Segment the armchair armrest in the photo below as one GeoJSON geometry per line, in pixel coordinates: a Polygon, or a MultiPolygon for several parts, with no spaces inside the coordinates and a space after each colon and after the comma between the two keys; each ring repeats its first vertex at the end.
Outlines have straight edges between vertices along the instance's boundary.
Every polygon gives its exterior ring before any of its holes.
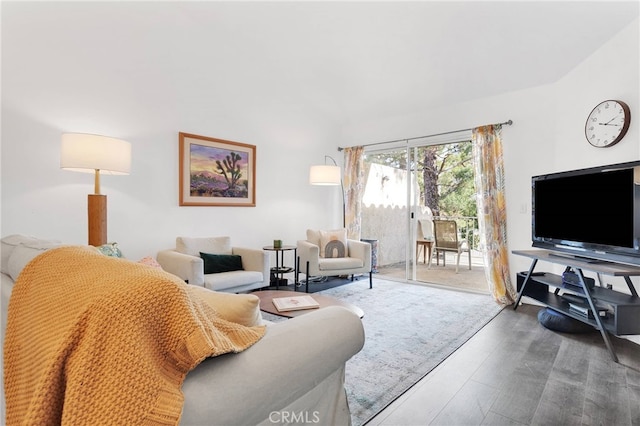
{"type": "Polygon", "coordinates": [[[204,263],[202,258],[186,254],[180,253],[172,249],[159,251],[157,255],[157,260],[164,270],[175,275],[184,280],[188,281],[190,284],[202,286],[204,285],[204,263]]]}
{"type": "Polygon", "coordinates": [[[371,253],[371,244],[367,242],[362,242],[362,241],[347,239],[348,252],[348,256],[360,259],[362,258],[365,269],[370,271],[372,266],[371,253]]]}
{"type": "Polygon", "coordinates": [[[243,267],[246,270],[261,272],[267,281],[268,281],[270,274],[269,268],[270,262],[269,253],[263,250],[250,248],[238,247],[232,247],[232,254],[241,256],[243,267]]]}
{"type": "Polygon", "coordinates": [[[297,254],[300,259],[300,267],[301,271],[306,271],[306,262],[309,261],[309,274],[312,275],[317,274],[319,270],[319,247],[305,240],[297,240],[297,254]]]}
{"type": "Polygon", "coordinates": [[[296,407],[295,402],[302,399],[307,404],[299,409],[319,412],[319,424],[346,424],[344,419],[327,418],[333,411],[321,403],[324,397],[316,397],[321,401],[305,399],[305,395],[313,394],[314,389],[334,375],[338,375],[336,382],[331,388],[321,387],[316,390],[325,393],[324,402],[330,398],[336,405],[341,400],[346,401],[343,384],[344,364],[364,346],[364,332],[361,320],[349,310],[341,307],[328,307],[268,327],[264,337],[245,351],[206,359],[186,376],[183,387],[185,400],[181,425],[197,425],[214,423],[229,425],[268,424],[269,415],[275,411],[296,407]],[[314,402],[320,406],[313,406],[314,402]]]}

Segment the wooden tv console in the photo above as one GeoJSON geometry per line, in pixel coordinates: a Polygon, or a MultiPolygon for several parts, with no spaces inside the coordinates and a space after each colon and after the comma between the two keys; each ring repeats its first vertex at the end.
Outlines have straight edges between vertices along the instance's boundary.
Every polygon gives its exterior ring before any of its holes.
{"type": "Polygon", "coordinates": [[[593,326],[600,331],[606,346],[614,361],[619,362],[613,348],[608,333],[615,335],[631,335],[640,334],[640,298],[630,278],[632,276],[640,276],[640,267],[610,262],[593,261],[586,259],[573,257],[564,253],[545,250],[514,250],[513,254],[527,257],[532,259],[529,270],[524,273],[524,279],[518,287],[518,297],[513,310],[517,309],[522,297],[527,296],[558,312],[593,326]],[[601,275],[620,276],[624,278],[631,294],[623,293],[597,285],[591,289],[586,285],[583,270],[597,273],[599,279],[601,275]],[[567,271],[571,269],[578,275],[582,289],[573,290],[566,287],[563,283],[562,277],[553,273],[533,271],[539,261],[564,265],[567,271]],[[587,316],[577,313],[570,309],[569,302],[562,296],[564,293],[585,298],[593,315],[587,316]],[[612,311],[604,318],[597,314],[599,308],[605,304],[612,311]]]}

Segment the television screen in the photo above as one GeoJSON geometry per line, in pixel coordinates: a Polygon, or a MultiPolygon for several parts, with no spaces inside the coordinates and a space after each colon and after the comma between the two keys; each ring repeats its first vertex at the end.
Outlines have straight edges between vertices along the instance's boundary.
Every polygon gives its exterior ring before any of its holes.
{"type": "Polygon", "coordinates": [[[640,256],[640,248],[638,244],[639,231],[636,216],[636,206],[640,206],[640,194],[634,180],[640,170],[640,163],[627,163],[619,165],[614,165],[532,177],[532,234],[534,246],[576,249],[601,254],[619,254],[640,256]]]}

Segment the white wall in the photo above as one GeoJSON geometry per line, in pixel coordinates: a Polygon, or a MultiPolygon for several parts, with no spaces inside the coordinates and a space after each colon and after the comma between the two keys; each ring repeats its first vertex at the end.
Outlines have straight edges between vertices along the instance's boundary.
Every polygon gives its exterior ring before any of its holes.
{"type": "MultiPolygon", "coordinates": [[[[133,156],[132,173],[128,176],[106,176],[102,178],[102,192],[108,196],[108,240],[118,242],[125,255],[133,259],[155,254],[161,248],[172,247],[177,235],[205,236],[230,235],[236,244],[258,247],[269,244],[276,238],[290,244],[305,236],[305,228],[335,226],[341,221],[338,192],[333,188],[308,186],[308,167],[314,163],[321,163],[326,153],[323,144],[332,137],[325,127],[303,117],[271,116],[244,116],[241,121],[236,117],[225,118],[222,123],[232,120],[234,124],[209,123],[206,117],[198,117],[197,109],[187,109],[174,119],[149,123],[148,130],[139,129],[139,116],[132,110],[120,117],[107,135],[122,138],[132,143],[133,156]],[[256,207],[178,207],[178,130],[255,144],[257,148],[257,184],[256,207]]],[[[11,110],[3,105],[2,154],[2,235],[17,233],[60,239],[66,242],[84,244],[87,238],[86,197],[93,190],[92,175],[61,170],[59,166],[60,133],[72,131],[100,133],[90,126],[66,124],[56,125],[45,123],[38,117],[31,117],[28,113],[11,110]]],[[[95,95],[98,99],[111,89],[107,85],[96,88],[95,95]]],[[[115,121],[108,113],[100,113],[105,122],[115,121]]],[[[147,105],[157,111],[164,107],[147,105]]],[[[124,102],[120,110],[127,109],[128,102],[124,102]]]]}
{"type": "Polygon", "coordinates": [[[339,188],[313,187],[308,184],[309,165],[322,163],[327,153],[342,162],[337,149],[335,124],[312,108],[303,108],[287,96],[276,98],[279,88],[227,72],[216,73],[221,78],[206,78],[213,67],[224,67],[224,60],[235,59],[241,66],[265,66],[259,51],[254,57],[235,57],[224,40],[209,40],[207,54],[194,55],[185,39],[200,36],[197,25],[187,26],[180,16],[180,7],[153,7],[137,2],[117,4],[79,2],[62,4],[34,3],[3,5],[3,16],[11,16],[12,8],[19,8],[18,19],[3,19],[2,62],[2,150],[1,235],[19,233],[58,239],[68,243],[83,244],[87,241],[87,194],[93,191],[92,176],[59,169],[60,135],[65,132],[95,133],[124,139],[132,143],[133,158],[131,175],[102,177],[102,192],[108,196],[108,240],[118,242],[125,256],[136,259],[173,246],[177,235],[203,236],[230,235],[234,244],[261,248],[279,238],[287,245],[305,237],[306,227],[325,228],[342,224],[339,188]],[[256,207],[178,207],[178,132],[185,132],[257,145],[257,182],[256,207]],[[175,13],[175,19],[159,19],[166,26],[162,34],[150,31],[162,13],[175,13]],[[208,84],[218,96],[205,96],[202,84],[208,84]]]}
{"type": "Polygon", "coordinates": [[[355,141],[362,143],[372,136],[367,133],[383,135],[377,140],[391,140],[439,133],[451,130],[464,129],[481,125],[513,120],[514,125],[504,126],[502,132],[504,148],[507,198],[509,243],[512,248],[526,248],[531,246],[530,231],[530,177],[546,169],[550,151],[554,151],[555,125],[539,125],[539,123],[555,123],[553,106],[555,102],[553,86],[543,86],[448,107],[426,111],[410,116],[392,119],[384,122],[370,123],[366,126],[349,128],[344,135],[345,140],[355,141]],[[368,134],[362,135],[363,130],[368,134]]]}
{"type": "MultiPolygon", "coordinates": [[[[508,93],[493,97],[368,123],[359,123],[343,129],[341,138],[345,146],[415,137],[513,120],[514,124],[503,128],[508,218],[508,242],[511,250],[531,248],[530,216],[531,202],[530,184],[531,176],[550,172],[640,159],[639,52],[639,24],[637,19],[562,79],[554,84],[508,93]],[[584,124],[587,116],[595,105],[606,99],[622,99],[630,106],[632,116],[631,125],[625,139],[613,147],[604,149],[595,148],[588,144],[584,136],[584,124]]],[[[516,256],[510,256],[512,275],[528,268],[529,260],[516,256]]],[[[586,200],[585,206],[598,209],[586,200]]]]}
{"type": "MultiPolygon", "coordinates": [[[[216,105],[197,99],[198,87],[189,86],[189,82],[154,81],[153,67],[166,64],[130,64],[136,55],[121,56],[121,45],[84,45],[82,40],[54,43],[49,56],[36,60],[28,57],[29,44],[3,42],[3,56],[9,46],[33,60],[21,68],[3,62],[1,222],[0,235],[20,233],[60,239],[70,243],[86,243],[86,195],[93,189],[90,175],[59,170],[60,133],[83,132],[103,134],[128,140],[133,144],[132,175],[102,178],[103,191],[109,198],[109,241],[117,241],[128,258],[138,258],[172,245],[176,235],[231,235],[237,244],[260,247],[278,238],[289,244],[302,237],[307,227],[337,227],[341,222],[339,189],[331,187],[314,187],[307,185],[308,166],[323,161],[325,153],[342,162],[336,146],[348,146],[443,132],[513,119],[515,125],[504,128],[509,240],[512,249],[530,247],[529,184],[531,175],[556,170],[639,158],[639,129],[635,118],[640,106],[638,99],[638,19],[560,81],[553,84],[383,120],[340,127],[301,105],[265,101],[260,105],[247,105],[230,97],[216,105]],[[257,145],[257,207],[178,207],[178,132],[182,131],[257,145]],[[588,146],[582,134],[584,119],[594,105],[605,98],[621,98],[629,104],[633,115],[630,131],[623,142],[605,151],[588,146]],[[78,71],[71,77],[63,64],[71,58],[78,71]],[[183,98],[173,84],[178,84],[194,97],[183,98]],[[146,90],[149,79],[157,89],[151,93],[146,90]],[[74,56],[78,51],[85,62],[74,56]],[[7,103],[5,93],[13,94],[7,103]]],[[[514,272],[526,266],[521,259],[512,259],[514,272]]],[[[37,25],[54,25],[43,18],[37,25]]]]}

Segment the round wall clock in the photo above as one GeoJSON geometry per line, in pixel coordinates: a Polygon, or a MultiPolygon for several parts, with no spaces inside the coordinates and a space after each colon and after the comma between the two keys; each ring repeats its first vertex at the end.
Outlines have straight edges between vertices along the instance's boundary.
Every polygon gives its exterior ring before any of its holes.
{"type": "Polygon", "coordinates": [[[627,132],[630,122],[630,110],[627,104],[618,100],[606,100],[597,105],[588,116],[585,127],[585,135],[588,142],[595,147],[608,147],[612,146],[621,140],[627,132]]]}

